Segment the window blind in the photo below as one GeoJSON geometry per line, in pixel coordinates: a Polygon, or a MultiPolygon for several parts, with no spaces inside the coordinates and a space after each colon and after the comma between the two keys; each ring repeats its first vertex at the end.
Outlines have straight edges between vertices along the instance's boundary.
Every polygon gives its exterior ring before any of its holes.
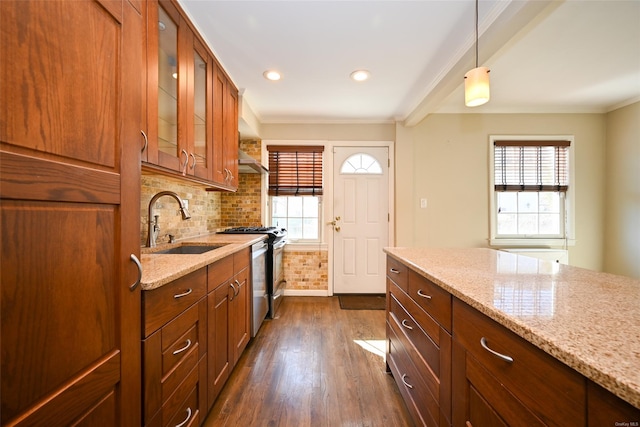
{"type": "Polygon", "coordinates": [[[543,140],[539,141],[494,141],[494,150],[495,191],[553,191],[566,192],[569,184],[569,153],[570,141],[552,141],[543,140]]]}
{"type": "Polygon", "coordinates": [[[268,194],[272,196],[302,196],[307,195],[318,196],[323,194],[322,178],[323,170],[323,146],[286,146],[268,145],[267,149],[269,153],[269,185],[268,194]]]}

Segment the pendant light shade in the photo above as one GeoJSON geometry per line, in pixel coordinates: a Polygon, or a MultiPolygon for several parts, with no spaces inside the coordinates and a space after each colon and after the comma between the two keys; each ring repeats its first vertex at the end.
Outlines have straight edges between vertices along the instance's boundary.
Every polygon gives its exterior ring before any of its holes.
{"type": "Polygon", "coordinates": [[[490,70],[486,67],[478,67],[468,71],[465,75],[465,105],[468,107],[473,107],[482,105],[486,103],[490,100],[490,83],[489,74],[490,70]]]}
{"type": "Polygon", "coordinates": [[[490,70],[486,67],[478,67],[478,0],[475,0],[475,66],[477,67],[469,71],[465,75],[465,105],[468,107],[473,107],[482,105],[488,102],[490,98],[490,89],[489,74],[490,70]]]}

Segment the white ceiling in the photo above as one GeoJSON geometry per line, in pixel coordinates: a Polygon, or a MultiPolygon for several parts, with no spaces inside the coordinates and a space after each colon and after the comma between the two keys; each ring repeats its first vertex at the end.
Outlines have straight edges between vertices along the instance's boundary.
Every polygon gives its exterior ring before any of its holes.
{"type": "Polygon", "coordinates": [[[463,74],[475,66],[474,27],[475,5],[474,0],[300,1],[222,1],[178,0],[241,92],[244,100],[262,123],[338,122],[357,123],[401,121],[411,127],[431,113],[532,112],[605,112],[640,99],[640,0],[613,1],[569,0],[564,1],[520,0],[481,0],[479,6],[479,64],[491,68],[491,101],[484,106],[471,108],[464,107],[463,74]],[[350,80],[349,73],[360,68],[369,70],[372,76],[368,81],[359,83],[350,80]],[[263,71],[274,68],[283,74],[282,81],[270,82],[263,78],[263,71]]]}

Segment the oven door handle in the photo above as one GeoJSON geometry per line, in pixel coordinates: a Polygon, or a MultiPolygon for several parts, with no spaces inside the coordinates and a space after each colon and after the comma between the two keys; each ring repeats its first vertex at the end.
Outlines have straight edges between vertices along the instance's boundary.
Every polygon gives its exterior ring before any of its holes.
{"type": "Polygon", "coordinates": [[[283,240],[283,241],[278,242],[274,244],[273,245],[273,249],[275,250],[283,248],[286,244],[286,241],[283,240]]]}

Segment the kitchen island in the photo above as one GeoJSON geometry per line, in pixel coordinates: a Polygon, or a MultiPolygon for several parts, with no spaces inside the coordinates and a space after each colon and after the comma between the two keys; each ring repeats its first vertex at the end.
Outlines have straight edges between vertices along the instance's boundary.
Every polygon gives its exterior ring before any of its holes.
{"type": "MultiPolygon", "coordinates": [[[[453,413],[456,414],[456,396],[461,394],[456,388],[456,341],[463,341],[460,326],[464,325],[465,313],[477,311],[545,353],[583,376],[582,385],[592,383],[605,389],[636,408],[640,407],[640,299],[640,281],[625,277],[573,267],[490,249],[385,248],[390,263],[397,262],[408,269],[408,273],[432,283],[450,295],[448,318],[449,324],[441,322],[443,330],[447,330],[453,343],[453,413]]],[[[503,370],[515,369],[517,363],[513,363],[503,370]]],[[[393,283],[394,277],[389,277],[389,282],[393,283]]],[[[619,421],[640,421],[635,419],[619,421]]]]}

